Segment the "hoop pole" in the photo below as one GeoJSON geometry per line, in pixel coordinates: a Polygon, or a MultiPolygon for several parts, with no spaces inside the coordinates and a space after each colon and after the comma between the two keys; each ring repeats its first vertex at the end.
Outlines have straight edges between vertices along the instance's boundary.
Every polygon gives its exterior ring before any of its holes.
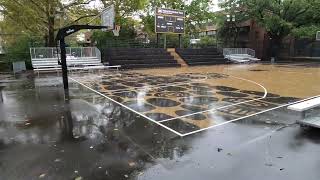
{"type": "Polygon", "coordinates": [[[81,25],[72,25],[63,28],[59,30],[56,37],[56,41],[59,41],[60,43],[61,59],[62,73],[63,84],[64,88],[65,96],[65,100],[68,100],[69,98],[69,94],[68,75],[68,70],[66,58],[66,50],[65,37],[66,37],[80,30],[85,29],[100,29],[107,28],[104,26],[99,26],[81,25]]]}
{"type": "Polygon", "coordinates": [[[66,58],[66,49],[65,40],[63,37],[61,40],[60,38],[60,43],[61,57],[62,73],[63,83],[65,94],[65,99],[69,99],[69,91],[68,76],[68,72],[66,58]]]}

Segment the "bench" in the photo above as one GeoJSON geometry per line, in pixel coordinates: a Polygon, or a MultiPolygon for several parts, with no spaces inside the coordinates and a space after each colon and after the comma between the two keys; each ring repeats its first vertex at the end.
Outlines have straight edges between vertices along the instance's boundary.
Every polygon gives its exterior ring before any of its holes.
{"type": "Polygon", "coordinates": [[[318,106],[320,106],[320,97],[316,97],[318,98],[309,99],[311,100],[304,101],[300,103],[295,104],[288,106],[288,109],[295,111],[303,112],[310,109],[314,108],[318,106]]]}
{"type": "MultiPolygon", "coordinates": [[[[92,69],[97,68],[95,69],[100,69],[105,66],[103,66],[103,65],[98,58],[91,57],[85,58],[69,58],[71,57],[67,58],[67,65],[71,71],[74,70],[81,70],[92,69]]],[[[57,71],[57,72],[61,71],[61,65],[58,64],[58,60],[53,58],[49,59],[32,59],[32,64],[35,72],[44,72],[48,72],[57,71]]]]}
{"type": "Polygon", "coordinates": [[[306,118],[306,111],[317,107],[320,106],[320,97],[318,97],[306,101],[288,106],[287,109],[299,112],[303,113],[302,114],[302,119],[297,121],[298,124],[305,125],[320,128],[320,117],[318,116],[314,117],[310,117],[306,118]]]}

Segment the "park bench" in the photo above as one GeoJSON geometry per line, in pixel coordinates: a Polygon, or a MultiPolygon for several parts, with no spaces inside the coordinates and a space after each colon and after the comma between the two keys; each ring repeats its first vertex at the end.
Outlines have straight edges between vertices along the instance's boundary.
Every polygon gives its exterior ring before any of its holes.
{"type": "MultiPolygon", "coordinates": [[[[72,71],[81,70],[91,70],[98,69],[115,68],[119,69],[121,66],[112,66],[106,67],[101,63],[100,52],[96,47],[75,47],[69,48],[69,47],[65,50],[69,53],[66,56],[68,70],[72,71]]],[[[49,48],[31,48],[30,51],[32,63],[33,68],[35,72],[48,72],[52,72],[56,71],[57,72],[61,71],[61,66],[58,62],[59,58],[59,49],[55,48],[47,47],[49,48]]]]}
{"type": "Polygon", "coordinates": [[[297,123],[308,126],[320,128],[320,116],[316,115],[317,116],[307,117],[306,119],[306,113],[307,111],[315,108],[320,106],[320,97],[318,97],[306,101],[288,106],[288,109],[291,110],[299,112],[303,113],[302,114],[302,119],[298,120],[297,123]]]}

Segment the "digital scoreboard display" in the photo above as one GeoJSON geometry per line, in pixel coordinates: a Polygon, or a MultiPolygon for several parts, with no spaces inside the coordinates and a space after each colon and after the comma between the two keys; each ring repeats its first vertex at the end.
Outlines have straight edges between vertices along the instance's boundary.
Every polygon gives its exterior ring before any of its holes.
{"type": "Polygon", "coordinates": [[[161,8],[156,8],[155,23],[155,32],[158,33],[166,33],[183,34],[185,33],[185,29],[184,25],[185,19],[185,12],[181,10],[177,10],[161,8]]]}

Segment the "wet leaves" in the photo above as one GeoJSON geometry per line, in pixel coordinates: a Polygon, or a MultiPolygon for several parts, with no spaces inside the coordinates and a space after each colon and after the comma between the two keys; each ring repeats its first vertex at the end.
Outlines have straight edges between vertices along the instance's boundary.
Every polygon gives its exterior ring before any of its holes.
{"type": "Polygon", "coordinates": [[[39,179],[45,178],[46,174],[41,174],[40,176],[39,174],[39,179]]]}
{"type": "Polygon", "coordinates": [[[55,162],[61,162],[61,159],[58,158],[53,161],[55,162]]]}
{"type": "Polygon", "coordinates": [[[134,162],[130,162],[127,164],[131,167],[135,166],[137,164],[134,162]]]}
{"type": "Polygon", "coordinates": [[[84,179],[80,176],[78,177],[76,177],[75,180],[82,180],[84,179]]]}

